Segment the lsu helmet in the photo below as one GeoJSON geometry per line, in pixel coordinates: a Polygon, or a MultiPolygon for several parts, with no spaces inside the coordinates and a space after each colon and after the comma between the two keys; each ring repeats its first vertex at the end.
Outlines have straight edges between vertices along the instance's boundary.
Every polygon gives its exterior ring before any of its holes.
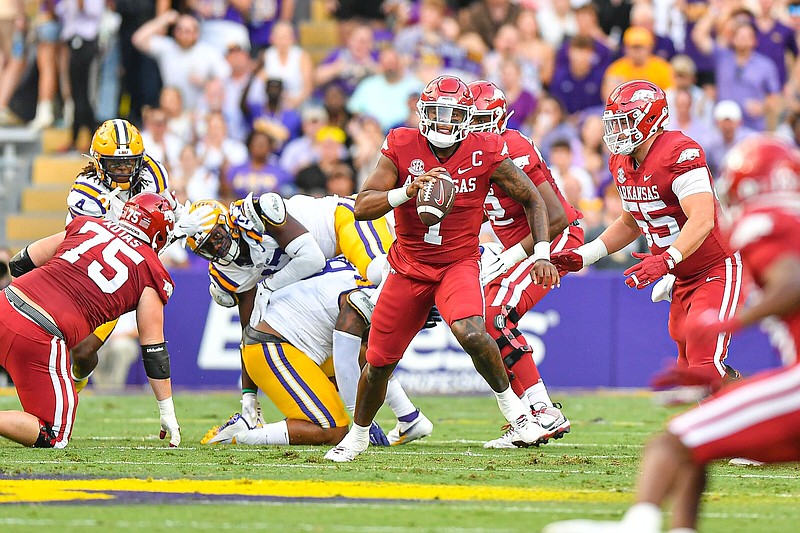
{"type": "Polygon", "coordinates": [[[762,135],[744,140],[732,148],[725,157],[717,184],[717,188],[722,200],[730,206],[734,206],[758,197],[768,196],[776,199],[800,192],[800,152],[785,141],[774,136],[762,135]]]}
{"type": "Polygon", "coordinates": [[[669,114],[666,96],[663,90],[651,82],[642,80],[634,80],[622,84],[612,91],[608,98],[603,116],[604,134],[603,139],[611,153],[629,155],[639,146],[655,134],[659,129],[668,124],[669,120],[669,114]]]}
{"type": "Polygon", "coordinates": [[[160,251],[167,243],[175,223],[175,215],[168,200],[161,195],[151,192],[143,192],[134,196],[125,203],[119,221],[120,226],[137,238],[151,245],[156,252],[160,251]]]}
{"type": "Polygon", "coordinates": [[[229,264],[239,256],[239,238],[240,234],[233,224],[228,208],[220,202],[215,200],[202,200],[193,203],[188,211],[189,215],[201,208],[209,211],[212,216],[204,216],[196,233],[187,236],[186,243],[194,253],[214,263],[224,266],[229,264]]]}
{"type": "Polygon", "coordinates": [[[423,90],[417,103],[417,110],[420,118],[419,127],[420,131],[432,145],[441,148],[447,148],[466,138],[468,134],[474,108],[474,100],[469,88],[462,80],[453,76],[441,76],[429,82],[423,90]]]}
{"type": "Polygon", "coordinates": [[[92,138],[90,152],[97,175],[103,184],[112,189],[118,187],[123,190],[130,190],[135,193],[140,183],[140,176],[143,164],[145,150],[141,134],[137,128],[125,119],[111,119],[102,123],[95,132],[92,138]]]}
{"type": "Polygon", "coordinates": [[[501,135],[506,129],[508,120],[513,113],[507,113],[507,101],[503,92],[492,82],[485,80],[478,80],[467,85],[474,96],[475,109],[472,121],[471,130],[475,132],[493,132],[501,135]]]}

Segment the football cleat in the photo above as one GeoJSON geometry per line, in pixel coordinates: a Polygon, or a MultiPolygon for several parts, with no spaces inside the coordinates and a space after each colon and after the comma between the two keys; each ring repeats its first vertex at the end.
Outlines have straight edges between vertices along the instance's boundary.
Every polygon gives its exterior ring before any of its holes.
{"type": "Polygon", "coordinates": [[[416,409],[417,416],[412,422],[406,422],[398,421],[397,425],[386,435],[391,446],[406,444],[415,440],[423,438],[431,435],[433,430],[433,423],[418,409],[416,409]]]}
{"type": "Polygon", "coordinates": [[[235,413],[223,426],[216,426],[210,429],[200,441],[201,444],[237,444],[237,437],[251,429],[243,417],[239,413],[235,413]]]}
{"type": "Polygon", "coordinates": [[[732,466],[763,466],[765,463],[757,460],[740,457],[738,458],[734,458],[730,460],[728,464],[732,466]]]}
{"type": "Polygon", "coordinates": [[[360,443],[351,430],[345,436],[340,443],[325,454],[324,459],[335,462],[351,462],[359,455],[369,447],[369,438],[367,438],[360,443]]]}
{"type": "Polygon", "coordinates": [[[537,446],[547,441],[547,436],[548,432],[537,423],[532,416],[525,414],[510,423],[511,428],[515,430],[516,434],[512,443],[519,447],[537,446]]]}
{"type": "Polygon", "coordinates": [[[502,429],[506,430],[502,436],[496,439],[486,442],[483,446],[484,448],[501,449],[517,448],[514,442],[520,439],[516,434],[516,430],[509,424],[505,424],[502,429]]]}
{"type": "Polygon", "coordinates": [[[533,416],[536,423],[548,432],[543,443],[547,443],[550,438],[559,439],[571,431],[571,425],[569,421],[563,414],[559,408],[561,404],[555,404],[558,406],[545,406],[539,409],[533,411],[533,416]]]}

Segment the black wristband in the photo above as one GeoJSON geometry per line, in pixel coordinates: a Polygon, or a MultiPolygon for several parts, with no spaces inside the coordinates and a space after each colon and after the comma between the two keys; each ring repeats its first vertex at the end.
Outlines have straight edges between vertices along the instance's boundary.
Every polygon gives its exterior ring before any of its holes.
{"type": "Polygon", "coordinates": [[[141,346],[142,360],[147,377],[153,379],[166,379],[170,378],[170,365],[169,356],[165,342],[157,344],[141,346]]]}
{"type": "Polygon", "coordinates": [[[29,255],[26,247],[14,256],[9,263],[9,270],[12,277],[18,277],[32,270],[36,267],[29,255]]]}

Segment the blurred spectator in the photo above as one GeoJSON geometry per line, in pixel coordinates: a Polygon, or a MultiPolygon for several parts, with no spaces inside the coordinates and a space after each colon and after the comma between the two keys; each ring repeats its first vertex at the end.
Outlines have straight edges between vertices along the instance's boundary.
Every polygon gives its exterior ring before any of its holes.
{"type": "Polygon", "coordinates": [[[405,121],[392,127],[408,127],[416,130],[419,126],[420,118],[418,112],[417,105],[420,95],[420,91],[414,91],[408,94],[406,102],[408,109],[408,116],[405,121]]]}
{"type": "MultiPolygon", "coordinates": [[[[622,214],[622,204],[616,187],[611,178],[600,187],[602,206],[599,212],[600,217],[595,224],[586,228],[586,239],[595,239],[612,223],[622,214]]],[[[624,270],[636,264],[640,261],[631,256],[632,252],[647,252],[647,242],[642,234],[637,239],[616,253],[608,255],[592,265],[592,269],[611,270],[624,270]]]]}
{"type": "Polygon", "coordinates": [[[36,61],[38,72],[38,98],[35,116],[28,126],[37,129],[41,129],[51,126],[55,120],[54,100],[58,84],[58,59],[59,51],[64,51],[64,46],[58,41],[62,28],[55,12],[56,0],[39,0],[39,9],[34,22],[34,29],[36,37],[36,61]]]}
{"type": "Polygon", "coordinates": [[[199,22],[191,15],[180,15],[175,11],[168,11],[145,24],[136,31],[132,38],[134,45],[140,50],[154,57],[158,63],[164,85],[177,87],[181,91],[186,109],[194,109],[207,80],[214,78],[224,79],[228,77],[230,69],[219,50],[199,40],[199,22]],[[174,37],[168,37],[164,35],[170,24],[175,24],[173,33],[174,37]]]}
{"type": "Polygon", "coordinates": [[[3,17],[0,21],[0,126],[17,125],[22,121],[8,109],[9,102],[22,76],[26,62],[25,42],[28,23],[22,2],[15,0],[1,0],[0,9],[3,17]]]}
{"type": "Polygon", "coordinates": [[[706,159],[713,175],[717,173],[725,156],[730,148],[755,132],[743,125],[743,115],[740,107],[736,102],[729,100],[724,100],[717,103],[712,114],[716,124],[716,131],[713,131],[705,147],[706,159]]]}
{"type": "MultiPolygon", "coordinates": [[[[377,120],[369,117],[360,117],[351,121],[348,128],[348,132],[353,141],[350,150],[356,172],[356,185],[358,189],[374,169],[381,154],[381,149],[385,136],[377,120]]],[[[417,116],[416,109],[410,114],[417,116]]],[[[419,95],[415,96],[414,102],[418,101],[419,95]]]]}
{"type": "Polygon", "coordinates": [[[313,88],[313,68],[310,56],[307,52],[297,45],[294,30],[290,23],[282,21],[274,24],[270,38],[271,46],[267,49],[264,58],[264,73],[266,79],[279,79],[283,82],[284,100],[285,105],[290,108],[297,108],[310,96],[313,88]]]}
{"type": "MultiPolygon", "coordinates": [[[[577,28],[575,33],[572,38],[583,36],[591,39],[593,46],[593,51],[592,64],[594,69],[605,70],[613,59],[612,44],[608,37],[602,31],[598,23],[596,8],[590,2],[583,2],[575,11],[575,17],[577,28]]],[[[556,64],[560,65],[568,63],[568,55],[570,39],[563,42],[556,55],[556,64]]]]}
{"type": "Polygon", "coordinates": [[[714,59],[718,101],[731,100],[739,104],[743,112],[743,124],[749,128],[759,131],[775,128],[780,102],[780,87],[777,69],[770,59],[755,51],[756,43],[755,27],[746,19],[734,19],[730,20],[731,32],[730,45],[716,44],[711,34],[715,13],[710,11],[695,26],[691,37],[699,49],[705,53],[713,53],[714,59]]]}
{"type": "MultiPolygon", "coordinates": [[[[712,89],[715,82],[715,68],[713,54],[709,51],[704,51],[696,45],[696,41],[692,36],[699,21],[706,17],[709,10],[709,4],[708,0],[687,0],[678,4],[686,21],[684,46],[683,53],[690,57],[694,62],[696,66],[696,72],[698,84],[702,87],[712,89]]],[[[716,17],[717,13],[712,14],[716,17]]]]}
{"type": "Polygon", "coordinates": [[[8,265],[10,260],[12,256],[10,249],[6,247],[0,247],[0,290],[5,289],[11,282],[11,277],[9,273],[9,269],[8,265]]]}
{"type": "Polygon", "coordinates": [[[696,85],[696,70],[694,62],[690,57],[682,54],[678,54],[673,57],[670,63],[672,64],[674,85],[669,89],[665,91],[667,96],[668,106],[670,110],[674,109],[675,103],[675,95],[678,91],[685,90],[691,94],[692,104],[692,116],[704,122],[710,126],[713,122],[712,115],[714,103],[705,91],[696,85]]]}
{"type": "Polygon", "coordinates": [[[194,140],[194,127],[190,113],[184,110],[182,97],[180,91],[174,87],[163,87],[159,101],[159,106],[165,113],[167,120],[167,131],[179,139],[183,144],[192,143],[194,140]]]}
{"type": "Polygon", "coordinates": [[[535,111],[537,102],[536,97],[523,84],[520,62],[512,59],[502,61],[500,67],[499,78],[500,82],[498,85],[504,90],[508,104],[508,118],[507,127],[514,129],[520,129],[522,125],[532,117],[535,111]]]}
{"type": "Polygon", "coordinates": [[[165,164],[170,172],[179,162],[180,154],[184,144],[180,138],[168,131],[167,123],[168,123],[167,113],[163,109],[157,108],[144,108],[143,113],[144,125],[141,132],[145,150],[152,158],[165,164]]]}
{"type": "Polygon", "coordinates": [[[243,93],[245,100],[242,109],[248,121],[254,125],[258,121],[271,124],[273,129],[279,131],[272,133],[274,139],[282,144],[299,136],[301,132],[301,119],[298,111],[287,106],[284,94],[283,81],[279,79],[267,79],[265,83],[255,75],[251,80],[252,84],[247,86],[243,93]],[[256,90],[259,86],[263,87],[263,91],[256,90]]]}
{"type": "Polygon", "coordinates": [[[345,129],[350,120],[351,116],[350,112],[346,109],[347,101],[347,96],[342,87],[338,85],[332,84],[325,88],[323,95],[323,105],[328,115],[328,124],[345,129]]]}
{"type": "Polygon", "coordinates": [[[353,177],[353,169],[348,165],[344,163],[336,164],[328,177],[326,184],[326,195],[334,194],[340,196],[349,196],[355,194],[356,190],[355,185],[355,181],[353,177]]]}
{"type": "Polygon", "coordinates": [[[296,176],[295,183],[300,193],[316,196],[325,196],[327,189],[327,181],[336,167],[343,162],[342,156],[346,133],[337,127],[327,126],[320,129],[316,135],[314,148],[317,154],[317,158],[315,163],[299,171],[296,176]]]}
{"type": "Polygon", "coordinates": [[[158,65],[155,60],[139,51],[133,44],[132,36],[143,24],[168,10],[170,6],[169,0],[144,1],[132,0],[115,0],[113,4],[116,11],[121,17],[119,32],[119,38],[122,67],[122,92],[129,94],[130,102],[128,119],[139,127],[142,123],[141,109],[145,106],[155,107],[158,103],[161,86],[161,79],[158,65]]]}
{"type": "Polygon", "coordinates": [[[295,11],[297,0],[237,0],[231,2],[241,13],[246,23],[253,48],[258,51],[265,49],[270,43],[270,37],[273,26],[278,20],[287,21],[292,21],[295,11]]]}
{"type": "Polygon", "coordinates": [[[215,199],[219,197],[219,178],[202,166],[192,143],[183,147],[180,157],[180,164],[170,172],[170,188],[174,189],[177,201],[184,204],[187,199],[192,202],[203,199],[215,199]]]}
{"type": "Polygon", "coordinates": [[[548,163],[555,182],[564,193],[568,202],[582,210],[581,204],[596,197],[596,185],[591,175],[584,169],[574,164],[574,157],[570,141],[566,139],[558,139],[551,145],[548,163]]]}
{"type": "Polygon", "coordinates": [[[320,129],[326,125],[328,121],[328,115],[324,108],[317,106],[307,106],[301,110],[302,126],[302,135],[288,143],[282,151],[280,159],[280,166],[291,175],[295,175],[299,170],[308,166],[314,162],[316,155],[313,149],[316,135],[320,129]]]}
{"type": "Polygon", "coordinates": [[[397,35],[394,41],[394,48],[415,68],[417,76],[421,79],[432,79],[444,71],[457,76],[462,76],[466,73],[479,74],[479,65],[468,60],[466,52],[446,36],[442,28],[445,18],[446,4],[445,0],[422,0],[419,7],[419,20],[417,24],[402,29],[397,35]]]}
{"type": "Polygon", "coordinates": [[[550,149],[553,143],[557,140],[568,139],[571,141],[577,138],[577,133],[574,127],[567,121],[561,104],[554,98],[548,96],[541,99],[537,106],[529,136],[533,139],[536,145],[544,155],[545,159],[549,161],[550,149]]]}
{"type": "Polygon", "coordinates": [[[459,13],[459,21],[463,34],[473,32],[478,34],[487,46],[491,46],[500,27],[506,24],[513,24],[521,10],[520,6],[512,4],[510,0],[477,0],[459,13]]]}
{"type": "Polygon", "coordinates": [[[274,141],[266,132],[254,128],[247,140],[248,159],[243,164],[231,166],[226,173],[226,178],[220,181],[220,196],[228,202],[238,198],[244,198],[251,190],[255,197],[268,192],[275,192],[284,197],[291,196],[295,191],[292,177],[279,166],[273,152],[274,141]]]}
{"type": "Polygon", "coordinates": [[[779,20],[779,14],[775,6],[776,2],[772,0],[758,0],[758,15],[755,19],[755,25],[757,40],[756,51],[769,58],[775,66],[778,72],[779,83],[782,87],[786,82],[788,77],[787,68],[787,51],[792,63],[798,58],[798,48],[797,37],[794,30],[779,20]]]}
{"type": "Polygon", "coordinates": [[[249,40],[249,34],[245,26],[240,12],[235,9],[232,2],[228,0],[186,0],[186,5],[200,21],[200,40],[210,45],[219,51],[223,51],[230,39],[243,37],[249,40]]]}
{"type": "Polygon", "coordinates": [[[598,20],[599,26],[604,34],[611,36],[616,40],[631,24],[630,19],[633,0],[573,0],[573,6],[577,7],[581,4],[585,4],[592,3],[598,14],[598,20]]]}
{"type": "Polygon", "coordinates": [[[250,56],[250,43],[245,40],[238,41],[234,40],[229,40],[226,50],[225,58],[230,67],[230,76],[224,80],[223,86],[224,92],[224,102],[221,109],[225,118],[230,136],[237,140],[244,141],[250,129],[241,106],[244,93],[256,66],[250,56]]]}
{"type": "Polygon", "coordinates": [[[364,25],[360,25],[353,28],[346,41],[346,46],[334,50],[327,56],[315,70],[315,83],[319,87],[334,83],[340,86],[347,96],[351,95],[362,80],[378,71],[378,54],[373,48],[374,44],[372,29],[364,25]]]}
{"type": "Polygon", "coordinates": [[[568,56],[568,61],[557,65],[550,88],[550,94],[557,99],[570,115],[583,110],[594,108],[599,108],[604,105],[601,95],[601,88],[604,73],[602,69],[594,68],[592,62],[594,55],[594,48],[592,40],[585,36],[577,36],[569,41],[568,56]]]}
{"type": "Polygon", "coordinates": [[[538,79],[542,85],[549,85],[553,75],[555,52],[555,48],[543,38],[534,11],[525,9],[516,17],[515,25],[519,32],[519,43],[518,47],[521,57],[531,63],[532,67],[538,74],[538,79]]]}
{"type": "Polygon", "coordinates": [[[786,122],[781,125],[778,130],[779,134],[797,147],[800,147],[800,113],[796,112],[788,116],[786,122]]]}
{"type": "Polygon", "coordinates": [[[552,2],[543,2],[540,6],[536,13],[538,25],[541,30],[543,39],[556,49],[560,47],[567,36],[574,35],[577,33],[577,24],[574,12],[570,4],[570,0],[552,0],[552,2]]]}
{"type": "Polygon", "coordinates": [[[649,30],[639,27],[630,27],[625,32],[623,38],[624,56],[610,64],[605,73],[603,94],[604,98],[615,88],[624,82],[640,79],[651,81],[665,91],[673,85],[673,77],[672,68],[669,62],[653,54],[654,39],[652,34],[649,30]]]}
{"type": "Polygon", "coordinates": [[[646,2],[637,2],[632,7],[630,11],[630,23],[631,27],[639,27],[647,30],[653,35],[654,41],[653,54],[665,60],[670,61],[676,52],[674,42],[667,36],[658,34],[655,27],[654,9],[652,5],[646,2]]]}
{"type": "Polygon", "coordinates": [[[223,115],[218,112],[211,112],[207,118],[205,131],[197,143],[197,153],[202,165],[220,179],[220,189],[222,189],[223,178],[226,174],[228,168],[246,163],[248,156],[248,151],[246,145],[240,141],[232,139],[227,136],[227,127],[223,115]]]}
{"type": "Polygon", "coordinates": [[[520,53],[520,32],[513,24],[506,24],[499,28],[494,39],[494,48],[484,57],[483,66],[485,78],[491,80],[501,80],[501,72],[506,62],[513,62],[517,64],[520,78],[520,84],[527,92],[538,95],[541,91],[541,85],[538,73],[533,63],[529,61],[520,53]]]}
{"type": "Polygon", "coordinates": [[[409,74],[398,53],[391,48],[386,48],[381,51],[379,59],[379,73],[363,80],[358,86],[347,104],[347,108],[351,113],[368,115],[375,117],[379,120],[384,131],[405,120],[408,114],[406,103],[407,95],[413,91],[420,91],[423,86],[419,80],[409,74]]]}
{"type": "Polygon", "coordinates": [[[607,162],[608,162],[609,153],[603,140],[604,128],[602,121],[602,117],[598,114],[591,114],[585,116],[580,128],[580,137],[581,153],[573,159],[574,163],[583,168],[591,175],[595,184],[603,182],[606,178],[608,174],[607,162]]]}
{"type": "Polygon", "coordinates": [[[122,17],[111,8],[107,0],[101,19],[98,36],[99,59],[98,72],[98,82],[96,98],[95,117],[98,123],[119,117],[121,80],[121,47],[119,39],[119,33],[122,17]]]}
{"type": "Polygon", "coordinates": [[[713,134],[713,128],[707,123],[693,113],[694,105],[692,92],[686,89],[679,89],[672,95],[673,101],[670,110],[670,122],[664,129],[680,131],[693,139],[703,147],[707,146],[713,134]]]}

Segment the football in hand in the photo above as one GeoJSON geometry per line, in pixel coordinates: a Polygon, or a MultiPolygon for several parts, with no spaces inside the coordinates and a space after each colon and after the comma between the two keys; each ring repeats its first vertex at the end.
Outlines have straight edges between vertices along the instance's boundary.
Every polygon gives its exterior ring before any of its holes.
{"type": "Polygon", "coordinates": [[[426,184],[423,188],[418,191],[416,202],[416,206],[417,212],[422,222],[427,226],[432,226],[440,222],[449,213],[453,206],[455,201],[456,187],[450,175],[445,172],[441,172],[435,180],[426,184]]]}

